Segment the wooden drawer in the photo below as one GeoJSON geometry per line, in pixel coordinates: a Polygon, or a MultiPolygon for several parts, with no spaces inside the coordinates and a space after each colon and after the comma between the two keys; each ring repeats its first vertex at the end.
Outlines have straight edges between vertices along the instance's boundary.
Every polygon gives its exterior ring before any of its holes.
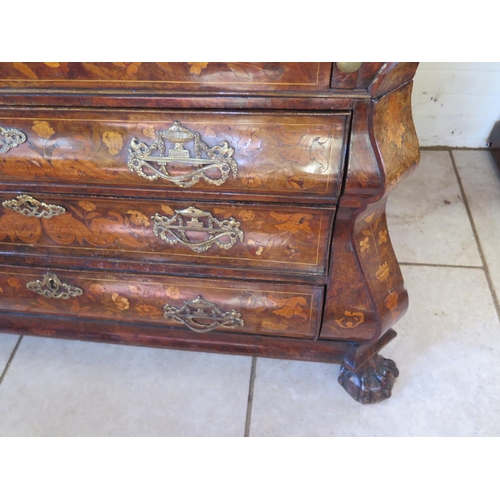
{"type": "Polygon", "coordinates": [[[268,90],[285,90],[312,91],[328,89],[332,70],[332,63],[305,62],[265,63],[211,63],[107,63],[103,62],[91,63],[72,62],[74,63],[0,63],[0,88],[14,88],[37,89],[47,88],[91,90],[96,91],[103,89],[138,90],[180,90],[184,91],[217,90],[233,92],[237,90],[259,91],[268,90]]]}
{"type": "Polygon", "coordinates": [[[324,288],[304,285],[195,279],[163,276],[139,276],[135,275],[73,272],[56,270],[15,268],[1,267],[0,272],[0,310],[4,311],[128,322],[161,324],[168,328],[183,328],[202,333],[213,330],[279,336],[313,338],[318,333],[324,288]]]}
{"type": "Polygon", "coordinates": [[[249,113],[172,111],[168,112],[134,111],[35,110],[18,108],[0,110],[0,182],[6,185],[24,182],[84,188],[100,186],[117,193],[121,187],[132,193],[142,190],[149,196],[163,196],[167,193],[203,192],[218,196],[243,195],[250,199],[258,195],[272,195],[300,197],[320,197],[332,204],[338,198],[341,182],[347,119],[348,113],[249,113]]]}
{"type": "Polygon", "coordinates": [[[45,196],[16,195],[12,193],[0,193],[0,249],[5,253],[55,254],[74,257],[115,258],[131,261],[166,262],[181,262],[187,265],[222,266],[226,267],[282,270],[306,274],[324,274],[326,270],[331,228],[333,224],[334,209],[237,204],[223,204],[199,202],[146,200],[115,198],[88,198],[57,195],[45,196]]]}

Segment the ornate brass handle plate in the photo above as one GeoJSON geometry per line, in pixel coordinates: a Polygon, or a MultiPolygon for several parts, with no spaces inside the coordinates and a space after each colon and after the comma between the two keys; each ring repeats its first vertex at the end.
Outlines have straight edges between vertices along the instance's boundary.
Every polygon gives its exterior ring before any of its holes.
{"type": "Polygon", "coordinates": [[[196,299],[189,301],[185,301],[181,308],[177,308],[168,304],[164,305],[164,317],[168,319],[172,319],[185,325],[190,329],[197,332],[205,333],[218,328],[234,328],[243,326],[244,322],[240,313],[235,310],[224,312],[214,303],[207,301],[200,295],[196,299]]]}
{"type": "Polygon", "coordinates": [[[15,148],[26,141],[27,137],[22,131],[12,128],[5,128],[0,125],[0,154],[8,152],[10,149],[15,148]]]}
{"type": "Polygon", "coordinates": [[[201,179],[212,185],[220,186],[226,181],[230,173],[236,178],[238,165],[232,157],[235,150],[225,141],[220,145],[210,148],[206,143],[202,141],[198,132],[194,132],[182,126],[179,121],[174,121],[173,125],[167,131],[156,131],[156,140],[149,146],[134,137],[131,141],[129,149],[128,167],[130,171],[135,172],[143,178],[153,181],[162,178],[170,181],[183,188],[191,187],[201,179]],[[192,170],[186,173],[172,175],[167,169],[168,164],[192,166],[192,170]],[[190,150],[184,149],[183,144],[194,140],[194,158],[190,156],[190,150]],[[206,172],[212,169],[219,169],[220,177],[209,176],[206,172]],[[175,145],[166,155],[165,139],[175,145]],[[204,152],[205,158],[201,157],[204,152]]]}
{"type": "Polygon", "coordinates": [[[30,290],[48,298],[61,299],[65,300],[82,295],[83,293],[83,289],[63,283],[56,274],[48,273],[43,278],[43,280],[39,280],[28,282],[26,286],[30,290]]]}
{"type": "Polygon", "coordinates": [[[193,207],[182,210],[176,210],[175,216],[169,217],[156,213],[152,218],[154,222],[153,231],[155,235],[167,243],[173,245],[179,243],[190,248],[197,253],[203,252],[211,248],[213,244],[217,245],[220,249],[230,249],[238,240],[243,241],[244,234],[240,227],[240,222],[236,221],[233,217],[221,221],[216,218],[209,212],[203,211],[193,207]],[[208,236],[200,240],[196,239],[204,236],[208,236]]]}
{"type": "Polygon", "coordinates": [[[32,197],[27,195],[20,195],[15,199],[7,200],[2,203],[3,207],[19,213],[25,216],[32,217],[50,219],[56,216],[66,213],[66,209],[63,207],[55,205],[43,203],[32,197]]]}

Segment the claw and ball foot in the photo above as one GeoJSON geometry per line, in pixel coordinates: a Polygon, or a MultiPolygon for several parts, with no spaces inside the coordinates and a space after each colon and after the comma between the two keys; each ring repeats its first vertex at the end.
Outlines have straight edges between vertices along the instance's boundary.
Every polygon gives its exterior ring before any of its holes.
{"type": "Polygon", "coordinates": [[[399,376],[399,371],[394,361],[387,359],[377,353],[356,370],[352,368],[345,362],[341,365],[340,374],[338,381],[351,396],[357,401],[363,404],[370,404],[382,401],[390,397],[395,378],[399,376]]]}

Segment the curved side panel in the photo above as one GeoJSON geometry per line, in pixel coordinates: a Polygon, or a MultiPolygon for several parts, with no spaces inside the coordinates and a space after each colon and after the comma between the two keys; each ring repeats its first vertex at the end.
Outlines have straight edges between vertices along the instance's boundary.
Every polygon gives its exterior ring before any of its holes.
{"type": "Polygon", "coordinates": [[[354,233],[357,237],[356,244],[356,252],[371,296],[376,307],[379,320],[379,329],[376,335],[377,337],[393,325],[406,312],[408,305],[408,298],[400,268],[389,237],[386,218],[386,205],[387,199],[385,196],[380,202],[368,206],[361,216],[356,219],[354,227],[354,233]]]}
{"type": "Polygon", "coordinates": [[[419,146],[411,110],[411,94],[413,83],[410,83],[385,96],[375,104],[373,118],[373,133],[376,150],[379,156],[385,178],[386,192],[392,191],[402,179],[409,175],[418,165],[420,158],[419,146]]]}
{"type": "Polygon", "coordinates": [[[411,81],[415,74],[419,64],[415,62],[393,63],[384,63],[368,88],[370,95],[375,98],[382,96],[411,81]]]}
{"type": "Polygon", "coordinates": [[[357,257],[356,243],[359,238],[353,233],[354,228],[352,223],[356,216],[356,212],[347,208],[341,208],[337,214],[332,252],[332,268],[328,285],[323,321],[320,337],[322,339],[336,339],[362,341],[372,339],[377,334],[378,315],[357,257]]]}
{"type": "Polygon", "coordinates": [[[323,325],[320,337],[326,339],[342,339],[359,342],[373,341],[394,324],[407,310],[408,298],[403,279],[389,236],[385,211],[388,194],[408,175],[417,167],[419,159],[418,142],[411,114],[411,83],[385,96],[366,110],[361,107],[355,110],[352,145],[346,182],[337,217],[332,252],[332,277],[328,287],[323,325]]]}
{"type": "Polygon", "coordinates": [[[370,135],[370,128],[372,125],[370,118],[371,110],[371,103],[358,101],[355,106],[351,137],[350,147],[344,191],[340,201],[340,206],[359,207],[366,203],[364,199],[377,197],[383,190],[383,180],[376,157],[374,153],[370,135]]]}

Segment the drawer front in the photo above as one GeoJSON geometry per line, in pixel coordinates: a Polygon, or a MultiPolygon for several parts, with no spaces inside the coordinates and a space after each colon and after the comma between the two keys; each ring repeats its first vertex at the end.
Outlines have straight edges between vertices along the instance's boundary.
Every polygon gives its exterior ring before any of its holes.
{"type": "Polygon", "coordinates": [[[66,255],[157,262],[179,262],[196,265],[283,270],[307,274],[324,274],[334,213],[333,209],[236,204],[221,204],[178,201],[158,201],[116,198],[87,198],[53,195],[16,195],[12,193],[0,193],[0,249],[4,252],[66,255]]]}
{"type": "Polygon", "coordinates": [[[116,275],[78,272],[9,268],[0,268],[0,309],[4,311],[77,317],[129,322],[153,323],[200,332],[221,331],[266,335],[313,338],[318,331],[323,292],[322,288],[302,285],[285,285],[255,282],[251,283],[217,280],[188,279],[182,278],[120,275],[120,280],[116,275]]]}
{"type": "Polygon", "coordinates": [[[116,188],[146,189],[154,193],[197,191],[220,195],[221,192],[249,195],[283,195],[323,197],[333,204],[339,193],[343,160],[347,114],[194,113],[183,111],[161,112],[83,111],[2,109],[0,113],[0,181],[10,183],[22,181],[38,183],[101,186],[116,188]]]}
{"type": "Polygon", "coordinates": [[[168,90],[197,91],[202,90],[224,90],[232,92],[236,90],[260,91],[265,90],[297,90],[312,91],[328,88],[332,69],[332,63],[297,62],[277,63],[105,63],[75,63],[0,63],[0,88],[18,88],[35,89],[48,88],[101,90],[99,89],[168,90]]]}

